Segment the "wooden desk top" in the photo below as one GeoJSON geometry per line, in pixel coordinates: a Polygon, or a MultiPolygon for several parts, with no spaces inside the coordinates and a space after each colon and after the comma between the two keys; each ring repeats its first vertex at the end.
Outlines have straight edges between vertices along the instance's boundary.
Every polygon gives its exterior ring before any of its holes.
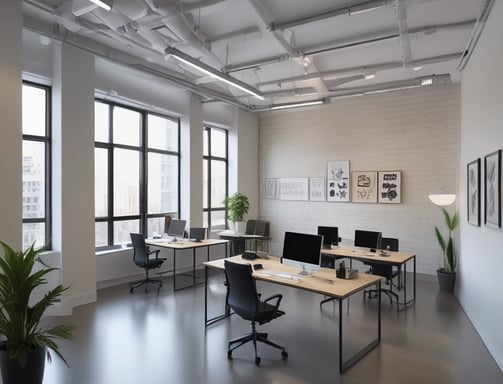
{"type": "Polygon", "coordinates": [[[226,230],[218,233],[219,237],[235,238],[254,239],[265,239],[269,237],[265,236],[250,234],[238,234],[231,230],[226,230]]]}
{"type": "Polygon", "coordinates": [[[400,252],[386,251],[390,256],[380,256],[379,251],[375,252],[364,251],[360,249],[352,247],[346,246],[339,246],[332,249],[322,249],[321,253],[335,256],[352,258],[355,259],[372,261],[384,263],[395,264],[402,264],[416,256],[416,255],[412,253],[400,252]]]}
{"type": "Polygon", "coordinates": [[[309,276],[296,275],[300,269],[290,266],[281,264],[279,258],[272,256],[268,259],[245,260],[239,255],[225,259],[220,259],[203,263],[209,268],[224,269],[224,260],[228,260],[234,262],[244,264],[262,264],[264,269],[253,271],[255,279],[311,291],[339,299],[343,299],[362,289],[377,283],[382,277],[363,273],[359,273],[358,278],[349,280],[337,278],[334,270],[323,268],[309,276]],[[285,272],[299,277],[298,280],[289,279],[273,275],[272,276],[262,274],[267,271],[274,272],[285,272]]]}
{"type": "Polygon", "coordinates": [[[181,250],[186,249],[190,249],[228,243],[228,240],[213,239],[209,239],[201,240],[200,242],[190,241],[188,239],[178,240],[175,242],[171,242],[166,239],[147,239],[146,244],[153,246],[161,247],[165,248],[181,250]]]}

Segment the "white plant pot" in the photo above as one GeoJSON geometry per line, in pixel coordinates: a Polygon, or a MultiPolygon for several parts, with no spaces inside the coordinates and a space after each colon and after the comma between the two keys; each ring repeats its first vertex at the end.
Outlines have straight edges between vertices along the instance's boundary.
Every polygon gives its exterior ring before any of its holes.
{"type": "Polygon", "coordinates": [[[234,222],[234,232],[237,234],[245,234],[246,230],[246,222],[244,221],[240,221],[238,222],[234,222]]]}

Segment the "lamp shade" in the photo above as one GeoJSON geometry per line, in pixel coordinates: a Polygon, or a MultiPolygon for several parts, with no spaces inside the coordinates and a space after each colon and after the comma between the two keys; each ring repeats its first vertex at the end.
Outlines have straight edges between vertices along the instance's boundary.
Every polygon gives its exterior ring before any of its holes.
{"type": "Polygon", "coordinates": [[[445,206],[454,203],[456,196],[455,194],[430,194],[429,197],[430,201],[434,204],[440,206],[445,206]]]}

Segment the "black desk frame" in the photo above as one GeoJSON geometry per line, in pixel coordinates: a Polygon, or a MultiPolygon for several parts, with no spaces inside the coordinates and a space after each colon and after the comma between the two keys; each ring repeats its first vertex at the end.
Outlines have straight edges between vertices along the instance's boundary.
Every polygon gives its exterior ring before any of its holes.
{"type": "MultiPolygon", "coordinates": [[[[380,291],[381,285],[381,280],[377,284],[379,292],[378,298],[377,323],[377,336],[358,352],[344,361],[343,356],[343,319],[342,315],[343,311],[343,303],[344,299],[349,300],[349,297],[358,292],[363,290],[369,287],[364,287],[348,296],[344,298],[332,297],[338,301],[339,323],[339,372],[344,373],[366,355],[380,344],[381,340],[381,295],[380,291]]],[[[205,328],[217,322],[230,316],[231,314],[229,306],[225,302],[225,309],[224,313],[208,319],[208,271],[209,267],[205,265],[205,328]]],[[[269,282],[266,280],[259,280],[262,281],[269,282]]],[[[274,284],[276,282],[270,282],[274,284]]]]}

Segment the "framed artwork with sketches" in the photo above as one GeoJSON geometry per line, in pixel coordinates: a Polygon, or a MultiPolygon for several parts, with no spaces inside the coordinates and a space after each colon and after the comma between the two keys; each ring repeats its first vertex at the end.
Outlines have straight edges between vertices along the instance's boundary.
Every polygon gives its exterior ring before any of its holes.
{"type": "Polygon", "coordinates": [[[467,217],[468,223],[476,226],[480,226],[480,206],[481,208],[480,195],[481,195],[480,188],[481,184],[480,179],[480,175],[481,159],[479,158],[467,164],[467,217]]]}
{"type": "Polygon", "coordinates": [[[278,186],[280,200],[290,200],[307,201],[309,198],[309,178],[306,177],[302,178],[280,178],[278,186]]]}
{"type": "Polygon", "coordinates": [[[401,203],[401,171],[378,171],[378,202],[381,203],[397,204],[401,203]]]}
{"type": "Polygon", "coordinates": [[[498,228],[501,227],[501,150],[498,150],[485,156],[484,172],[485,192],[485,225],[498,228]]]}
{"type": "Polygon", "coordinates": [[[312,201],[325,201],[325,181],[324,177],[312,177],[310,178],[309,179],[309,200],[312,201]]]}
{"type": "Polygon", "coordinates": [[[268,199],[276,199],[277,197],[277,189],[278,179],[274,178],[266,178],[265,181],[265,198],[268,199]]]}
{"type": "Polygon", "coordinates": [[[349,160],[343,160],[341,161],[328,161],[327,172],[327,201],[332,202],[350,202],[350,167],[349,160]]]}
{"type": "Polygon", "coordinates": [[[377,189],[378,191],[377,183],[377,179],[378,171],[351,171],[352,197],[352,202],[357,203],[377,203],[377,196],[378,198],[377,189]]]}

